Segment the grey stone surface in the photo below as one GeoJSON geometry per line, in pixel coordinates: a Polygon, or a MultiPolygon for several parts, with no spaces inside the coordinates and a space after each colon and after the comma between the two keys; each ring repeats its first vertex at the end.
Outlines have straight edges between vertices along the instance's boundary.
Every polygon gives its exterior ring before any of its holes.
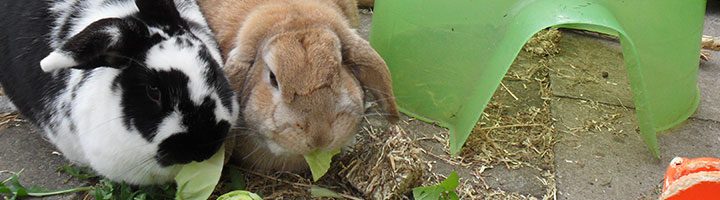
{"type": "Polygon", "coordinates": [[[550,59],[547,65],[552,69],[550,75],[552,80],[551,88],[553,95],[578,99],[582,99],[591,100],[614,105],[620,105],[628,107],[634,107],[634,104],[628,76],[622,55],[622,48],[617,41],[613,41],[596,37],[591,37],[572,32],[565,31],[559,43],[561,55],[550,59]]]}
{"type": "MultiPolygon", "coordinates": [[[[556,127],[561,140],[555,148],[558,199],[657,199],[667,164],[674,156],[691,157],[720,157],[720,133],[720,95],[718,91],[720,84],[718,77],[720,73],[720,53],[714,52],[711,60],[700,64],[699,77],[699,84],[701,91],[701,103],[695,116],[679,127],[666,131],[658,135],[661,148],[661,156],[660,160],[652,158],[636,131],[634,110],[614,106],[594,105],[571,99],[561,99],[553,103],[553,118],[557,119],[556,127]],[[595,119],[600,119],[611,114],[620,114],[620,118],[613,123],[592,131],[578,131],[577,127],[585,127],[595,119]],[[597,110],[592,107],[602,107],[597,110]]],[[[710,0],[708,4],[708,12],[705,23],[705,34],[719,36],[720,32],[720,1],[710,0]]],[[[589,98],[596,101],[600,100],[589,98]]]]}
{"type": "MultiPolygon", "coordinates": [[[[702,94],[701,103],[695,117],[705,119],[720,121],[720,52],[714,51],[716,52],[710,52],[711,61],[701,61],[699,71],[699,86],[702,94]]],[[[720,37],[720,1],[716,0],[710,0],[708,3],[708,7],[704,27],[704,34],[713,36],[720,37]]]]}
{"type": "MultiPolygon", "coordinates": [[[[714,53],[718,56],[714,57],[712,61],[706,63],[700,67],[699,72],[698,82],[701,94],[701,98],[699,107],[694,117],[701,119],[720,121],[720,53],[714,53]]],[[[720,35],[719,31],[716,35],[720,35]]]]}
{"type": "MultiPolygon", "coordinates": [[[[76,187],[84,184],[74,179],[68,175],[57,171],[58,168],[69,164],[61,155],[54,154],[55,148],[41,136],[42,132],[38,130],[32,125],[25,122],[13,124],[9,127],[4,129],[0,129],[0,167],[0,171],[5,171],[18,172],[22,170],[21,181],[25,186],[37,186],[50,189],[66,189],[76,187]]],[[[67,195],[65,196],[56,196],[45,199],[72,199],[75,195],[67,195]]],[[[0,177],[4,180],[9,174],[3,173],[0,177]]]]}
{"type": "Polygon", "coordinates": [[[659,135],[660,144],[662,153],[659,160],[652,157],[636,131],[634,110],[615,106],[591,105],[587,102],[561,98],[553,104],[553,117],[559,121],[556,125],[561,140],[555,147],[556,170],[558,194],[559,199],[635,199],[640,196],[644,199],[656,199],[665,170],[670,160],[676,156],[691,157],[720,157],[720,152],[708,150],[720,149],[720,123],[706,120],[692,119],[682,126],[675,129],[659,135]],[[582,129],[592,120],[615,114],[620,114],[618,118],[605,125],[598,125],[599,129],[590,128],[590,132],[582,129]]]}

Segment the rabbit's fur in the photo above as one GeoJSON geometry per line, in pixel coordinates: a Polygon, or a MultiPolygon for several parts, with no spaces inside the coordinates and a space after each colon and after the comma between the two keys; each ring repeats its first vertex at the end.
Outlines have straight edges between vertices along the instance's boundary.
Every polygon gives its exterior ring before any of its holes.
{"type": "Polygon", "coordinates": [[[76,163],[89,166],[101,175],[116,181],[139,185],[163,183],[173,180],[181,165],[189,162],[206,160],[218,150],[225,139],[230,127],[235,123],[239,110],[235,95],[223,74],[221,55],[211,31],[194,0],[58,0],[54,1],[34,0],[6,0],[0,13],[0,54],[0,81],[6,93],[24,116],[44,130],[46,138],[58,148],[66,158],[76,163]]]}
{"type": "Polygon", "coordinates": [[[341,148],[353,140],[359,121],[364,115],[364,88],[371,92],[386,112],[389,120],[395,122],[399,117],[391,87],[390,75],[384,60],[351,27],[358,24],[357,6],[354,0],[199,0],[200,5],[216,35],[226,60],[225,70],[233,87],[239,94],[245,130],[239,133],[239,140],[233,159],[236,164],[263,170],[285,170],[296,171],[308,169],[302,155],[318,150],[332,150],[341,148]]]}

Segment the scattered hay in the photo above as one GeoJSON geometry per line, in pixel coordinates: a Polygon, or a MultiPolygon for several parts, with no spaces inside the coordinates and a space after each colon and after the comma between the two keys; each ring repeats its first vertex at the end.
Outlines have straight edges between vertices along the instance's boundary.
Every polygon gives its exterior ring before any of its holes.
{"type": "Polygon", "coordinates": [[[313,183],[310,178],[309,174],[299,174],[287,172],[281,172],[269,174],[247,170],[243,170],[248,180],[246,190],[255,192],[267,199],[280,199],[284,197],[303,198],[313,198],[310,194],[309,190],[312,186],[317,185],[335,191],[347,199],[406,199],[406,195],[411,189],[421,185],[425,165],[420,156],[422,149],[418,148],[405,130],[398,126],[392,126],[385,131],[379,131],[380,127],[366,126],[362,134],[357,137],[358,141],[346,151],[334,159],[331,169],[319,182],[313,183]]]}
{"type": "Polygon", "coordinates": [[[706,35],[703,35],[701,41],[701,47],[704,49],[712,50],[716,51],[720,51],[720,38],[710,36],[706,35]]]}
{"type": "Polygon", "coordinates": [[[709,51],[720,51],[720,38],[710,36],[706,35],[703,35],[701,41],[701,48],[703,49],[701,52],[701,59],[705,61],[709,61],[711,58],[710,59],[711,52],[709,51]]]}
{"type": "Polygon", "coordinates": [[[290,197],[304,199],[308,199],[313,198],[310,194],[309,190],[315,185],[332,190],[347,199],[361,199],[363,198],[357,198],[353,189],[331,174],[327,174],[325,178],[317,183],[313,183],[310,179],[298,174],[287,172],[280,172],[272,174],[267,174],[243,169],[248,180],[246,190],[251,191],[260,195],[265,199],[284,199],[284,197],[290,197]]]}
{"type": "Polygon", "coordinates": [[[701,56],[701,60],[705,61],[709,61],[711,59],[710,55],[711,57],[711,53],[709,51],[703,50],[701,52],[700,58],[701,56]]]}
{"type": "Polygon", "coordinates": [[[19,122],[23,122],[25,121],[21,119],[18,113],[4,113],[0,114],[0,129],[2,129],[6,128],[10,126],[17,126],[19,122]]]}
{"type": "Polygon", "coordinates": [[[464,148],[461,155],[472,162],[478,162],[488,165],[492,165],[501,163],[506,165],[509,169],[515,169],[524,166],[526,161],[535,164],[541,164],[545,166],[552,164],[552,148],[556,141],[553,132],[549,115],[549,106],[544,106],[541,108],[531,107],[524,111],[510,116],[502,115],[502,106],[497,101],[487,107],[482,119],[476,127],[464,148]]]}
{"type": "Polygon", "coordinates": [[[582,100],[581,103],[589,106],[593,109],[601,111],[605,113],[597,119],[589,119],[584,122],[584,126],[582,128],[582,132],[588,132],[592,133],[599,132],[604,130],[613,133],[622,133],[622,129],[617,130],[615,125],[622,121],[618,120],[624,116],[620,113],[610,111],[612,107],[607,105],[601,104],[597,102],[593,101],[586,101],[582,100]]]}
{"type": "Polygon", "coordinates": [[[550,56],[558,54],[560,51],[558,44],[560,40],[561,36],[561,32],[556,28],[552,28],[544,30],[539,32],[533,37],[529,40],[523,48],[524,51],[529,52],[535,55],[544,56],[550,56]]]}
{"type": "Polygon", "coordinates": [[[340,172],[350,183],[353,186],[361,191],[365,197],[373,199],[401,199],[413,188],[421,185],[424,168],[423,161],[420,156],[422,149],[418,148],[403,129],[396,125],[391,127],[382,134],[375,134],[371,130],[368,138],[363,138],[369,141],[362,141],[357,143],[351,156],[346,160],[347,164],[340,172]]]}
{"type": "Polygon", "coordinates": [[[362,194],[354,188],[342,177],[338,175],[341,169],[340,164],[335,160],[327,174],[317,182],[312,182],[310,173],[300,174],[289,172],[258,172],[240,168],[244,173],[247,181],[245,190],[253,192],[263,197],[263,199],[285,199],[290,196],[293,199],[306,199],[317,198],[311,196],[310,190],[313,186],[317,186],[328,189],[337,193],[346,199],[359,200],[362,194]]]}
{"type": "Polygon", "coordinates": [[[484,168],[472,172],[474,178],[467,177],[458,191],[460,196],[469,199],[537,199],[530,195],[507,192],[486,185],[481,174],[485,169],[499,164],[511,169],[526,167],[540,171],[543,177],[536,177],[545,187],[546,193],[542,195],[543,199],[555,199],[556,187],[554,173],[554,146],[558,140],[550,113],[550,104],[554,97],[550,90],[549,71],[548,64],[553,57],[560,52],[559,43],[562,33],[556,29],[547,29],[536,34],[526,45],[514,63],[511,72],[505,78],[484,111],[479,122],[468,139],[460,155],[463,161],[472,166],[483,166],[484,168]],[[519,68],[521,72],[516,73],[519,68]]]}

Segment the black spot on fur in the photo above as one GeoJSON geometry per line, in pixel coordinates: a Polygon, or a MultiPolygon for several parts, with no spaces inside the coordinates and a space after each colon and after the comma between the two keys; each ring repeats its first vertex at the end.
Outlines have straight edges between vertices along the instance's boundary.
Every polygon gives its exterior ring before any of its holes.
{"type": "Polygon", "coordinates": [[[4,86],[5,93],[24,116],[31,121],[40,124],[48,123],[51,116],[49,110],[53,110],[46,104],[62,90],[66,87],[64,80],[65,72],[60,72],[54,77],[40,70],[39,61],[50,52],[47,39],[53,22],[52,15],[47,12],[49,6],[46,1],[4,0],[0,4],[0,51],[0,84],[4,86]]]}
{"type": "Polygon", "coordinates": [[[63,108],[64,115],[67,119],[68,118],[71,116],[71,107],[68,105],[64,105],[63,108]]]}
{"type": "Polygon", "coordinates": [[[218,95],[224,107],[228,108],[228,112],[232,113],[230,109],[232,109],[232,104],[234,93],[228,86],[229,82],[222,71],[221,66],[218,65],[218,63],[212,61],[213,59],[211,55],[206,48],[202,48],[199,53],[199,58],[204,62],[209,64],[209,69],[205,75],[205,77],[209,77],[206,80],[208,85],[215,87],[218,91],[218,95]]]}
{"type": "Polygon", "coordinates": [[[137,66],[133,66],[123,71],[120,77],[120,86],[125,92],[122,97],[121,103],[123,107],[123,113],[125,117],[125,125],[135,127],[147,141],[154,141],[160,125],[166,117],[176,110],[180,112],[182,126],[189,128],[184,132],[174,134],[161,142],[156,159],[164,166],[204,160],[213,155],[217,150],[224,140],[230,127],[229,122],[223,121],[216,123],[215,111],[216,105],[214,100],[208,96],[204,98],[201,104],[197,105],[191,99],[187,86],[189,79],[184,73],[175,70],[167,71],[153,71],[137,66]],[[150,99],[145,92],[146,85],[156,85],[161,94],[161,102],[159,106],[150,99]]]}
{"type": "Polygon", "coordinates": [[[180,15],[177,9],[173,0],[136,0],[136,5],[138,6],[139,12],[137,16],[143,21],[149,25],[157,27],[160,26],[165,26],[164,30],[166,30],[168,34],[173,35],[180,34],[184,31],[182,30],[187,27],[186,22],[180,15]]]}
{"type": "Polygon", "coordinates": [[[70,15],[62,21],[65,22],[61,24],[60,27],[57,37],[61,39],[66,39],[68,36],[70,29],[74,24],[74,19],[76,19],[80,17],[80,11],[82,11],[82,9],[81,5],[82,1],[78,1],[74,2],[70,9],[71,11],[70,15]]]}
{"type": "Polygon", "coordinates": [[[71,95],[71,101],[74,101],[76,98],[78,89],[82,86],[83,86],[85,82],[86,82],[92,72],[91,70],[85,70],[79,75],[81,76],[80,79],[76,85],[72,88],[71,95]]]}
{"type": "Polygon", "coordinates": [[[177,105],[190,100],[187,84],[190,79],[183,73],[175,70],[167,72],[163,71],[158,72],[139,66],[133,66],[123,71],[120,76],[120,85],[124,91],[121,102],[125,119],[124,123],[128,127],[134,126],[142,135],[148,141],[152,141],[160,124],[164,118],[172,113],[177,105]],[[159,89],[161,96],[159,105],[149,98],[146,90],[150,85],[159,89]]]}
{"type": "MultiPolygon", "coordinates": [[[[183,124],[195,124],[186,132],[179,133],[169,137],[160,143],[158,153],[156,159],[161,165],[166,166],[177,164],[185,164],[194,161],[202,161],[211,157],[214,153],[218,151],[230,127],[230,123],[223,120],[214,124],[215,119],[214,115],[208,112],[196,112],[191,115],[187,115],[183,119],[183,124]]],[[[214,106],[211,99],[207,98],[200,109],[206,110],[214,106]]]]}
{"type": "Polygon", "coordinates": [[[175,38],[175,44],[180,47],[183,47],[188,46],[186,42],[185,44],[185,40],[180,39],[182,38],[175,38]]]}
{"type": "Polygon", "coordinates": [[[110,88],[113,93],[115,93],[119,92],[118,90],[120,87],[120,83],[121,77],[117,76],[119,77],[117,77],[112,81],[111,88],[110,88]]]}
{"type": "Polygon", "coordinates": [[[70,132],[74,133],[78,133],[76,132],[77,130],[75,123],[71,122],[70,121],[69,128],[70,132]]]}
{"type": "Polygon", "coordinates": [[[154,44],[158,42],[149,36],[147,28],[142,22],[134,18],[119,19],[121,18],[105,18],[92,23],[82,31],[65,42],[61,48],[65,52],[70,53],[73,58],[81,63],[80,65],[73,67],[77,69],[91,69],[104,66],[109,67],[121,68],[127,66],[129,62],[135,60],[130,58],[142,57],[144,52],[154,44]],[[110,28],[119,31],[119,34],[111,33],[106,32],[110,28]]]}

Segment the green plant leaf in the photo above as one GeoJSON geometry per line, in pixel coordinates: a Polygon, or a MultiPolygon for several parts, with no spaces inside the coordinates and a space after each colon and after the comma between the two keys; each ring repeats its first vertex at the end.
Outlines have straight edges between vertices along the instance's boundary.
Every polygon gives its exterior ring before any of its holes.
{"type": "Polygon", "coordinates": [[[27,189],[27,194],[28,196],[39,197],[51,196],[64,194],[80,192],[90,191],[94,189],[94,187],[77,187],[75,188],[74,188],[62,190],[51,191],[40,189],[34,190],[36,189],[27,189]]]}
{"type": "Polygon", "coordinates": [[[329,189],[314,185],[310,188],[310,190],[311,196],[315,198],[326,197],[338,198],[342,198],[342,196],[340,194],[329,189]]]}
{"type": "Polygon", "coordinates": [[[0,194],[11,194],[12,192],[9,188],[3,185],[0,185],[0,194]]]}
{"type": "Polygon", "coordinates": [[[444,190],[436,185],[432,186],[428,186],[415,188],[413,190],[413,195],[414,199],[419,200],[433,200],[440,199],[441,194],[444,190]]]}
{"type": "Polygon", "coordinates": [[[142,193],[137,195],[132,199],[135,200],[145,200],[147,199],[147,195],[146,193],[142,193]]]}
{"type": "Polygon", "coordinates": [[[304,156],[304,157],[310,168],[314,181],[319,180],[329,170],[332,159],[332,157],[340,152],[340,149],[336,149],[338,150],[330,151],[318,150],[304,156]]]}
{"type": "Polygon", "coordinates": [[[180,200],[207,200],[214,190],[220,179],[221,174],[224,162],[224,144],[218,152],[209,159],[202,162],[194,162],[184,165],[176,177],[175,180],[178,186],[176,193],[175,199],[180,200]]]}
{"type": "Polygon", "coordinates": [[[66,173],[67,174],[75,178],[82,180],[94,178],[99,177],[90,168],[86,167],[81,167],[73,165],[65,165],[57,169],[57,171],[66,173]]]}
{"type": "Polygon", "coordinates": [[[246,178],[242,172],[238,169],[234,167],[229,167],[227,168],[226,168],[230,181],[227,186],[232,190],[244,190],[246,186],[246,178]]]}
{"type": "Polygon", "coordinates": [[[447,191],[454,191],[459,185],[459,177],[455,171],[453,171],[446,179],[439,184],[441,186],[447,191]]]}
{"type": "Polygon", "coordinates": [[[62,190],[50,190],[38,187],[26,187],[20,183],[19,178],[21,172],[15,173],[11,172],[11,176],[7,179],[3,181],[0,187],[0,193],[10,197],[10,199],[15,199],[21,197],[30,197],[28,196],[37,197],[44,197],[78,192],[89,191],[95,189],[92,187],[80,187],[62,190]]]}
{"type": "Polygon", "coordinates": [[[95,185],[96,189],[92,192],[96,200],[109,200],[112,198],[114,189],[114,184],[110,181],[106,179],[102,179],[98,184],[95,185]]]}
{"type": "Polygon", "coordinates": [[[445,180],[440,183],[436,185],[420,187],[413,189],[413,195],[414,199],[419,200],[435,200],[439,199],[446,200],[458,200],[459,198],[455,191],[455,190],[459,184],[459,177],[456,172],[452,172],[445,180]]]}
{"type": "Polygon", "coordinates": [[[258,195],[254,193],[247,191],[241,190],[237,190],[222,195],[217,198],[217,200],[262,200],[262,198],[258,195]]]}

